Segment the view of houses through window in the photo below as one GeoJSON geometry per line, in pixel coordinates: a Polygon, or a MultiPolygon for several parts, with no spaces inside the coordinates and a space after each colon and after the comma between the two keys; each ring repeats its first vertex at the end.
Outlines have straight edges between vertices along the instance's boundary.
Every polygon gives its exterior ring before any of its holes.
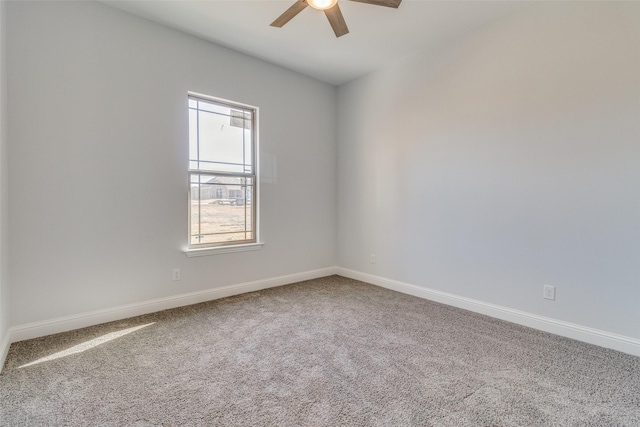
{"type": "Polygon", "coordinates": [[[189,206],[189,247],[194,248],[246,243],[256,242],[256,172],[255,163],[256,139],[255,129],[256,113],[255,108],[203,96],[189,94],[189,179],[190,183],[189,206]]]}

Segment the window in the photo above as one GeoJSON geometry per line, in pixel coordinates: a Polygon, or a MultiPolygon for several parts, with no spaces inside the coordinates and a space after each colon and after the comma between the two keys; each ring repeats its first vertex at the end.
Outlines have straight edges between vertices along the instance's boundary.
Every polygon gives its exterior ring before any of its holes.
{"type": "Polygon", "coordinates": [[[257,242],[257,214],[256,134],[257,112],[256,108],[204,96],[189,94],[188,100],[189,118],[189,249],[198,249],[234,245],[243,245],[257,242]]]}

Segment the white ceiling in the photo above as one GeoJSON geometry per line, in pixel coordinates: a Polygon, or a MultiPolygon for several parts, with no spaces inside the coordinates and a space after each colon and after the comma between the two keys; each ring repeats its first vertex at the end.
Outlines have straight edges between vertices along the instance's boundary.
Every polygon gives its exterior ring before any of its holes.
{"type": "Polygon", "coordinates": [[[270,27],[270,23],[290,6],[296,0],[210,0],[206,1],[164,0],[101,0],[106,4],[148,19],[335,85],[339,85],[375,70],[385,64],[424,49],[428,49],[475,30],[526,5],[525,1],[462,1],[404,0],[398,9],[377,6],[345,0],[340,0],[339,4],[350,31],[346,36],[336,38],[323,12],[308,7],[282,28],[270,27]]]}

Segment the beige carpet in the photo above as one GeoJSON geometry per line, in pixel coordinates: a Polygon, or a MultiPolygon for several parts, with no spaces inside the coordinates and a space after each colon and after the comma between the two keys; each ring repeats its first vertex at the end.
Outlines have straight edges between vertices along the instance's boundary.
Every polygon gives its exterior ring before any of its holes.
{"type": "Polygon", "coordinates": [[[333,276],[13,344],[0,380],[0,425],[9,426],[385,426],[640,426],[640,358],[555,336],[337,276],[333,276]]]}

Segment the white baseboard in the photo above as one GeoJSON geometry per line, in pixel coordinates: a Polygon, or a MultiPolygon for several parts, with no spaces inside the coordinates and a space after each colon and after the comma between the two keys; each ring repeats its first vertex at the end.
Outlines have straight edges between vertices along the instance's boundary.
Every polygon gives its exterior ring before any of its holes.
{"type": "Polygon", "coordinates": [[[10,336],[10,331],[7,331],[4,336],[0,337],[0,372],[1,372],[5,362],[9,349],[11,343],[10,336]]]}
{"type": "Polygon", "coordinates": [[[640,340],[554,319],[541,316],[517,310],[422,287],[339,267],[336,270],[336,274],[407,294],[475,312],[547,332],[630,354],[640,357],[640,340]]]}
{"type": "Polygon", "coordinates": [[[90,326],[131,317],[241,294],[337,274],[407,294],[457,307],[562,336],[635,355],[640,357],[640,340],[529,313],[414,285],[338,267],[330,267],[322,269],[271,278],[152,300],[48,320],[15,326],[11,328],[0,341],[0,372],[3,366],[11,343],[90,326]]]}
{"type": "Polygon", "coordinates": [[[260,290],[336,274],[336,267],[326,268],[249,282],[157,299],[100,310],[15,326],[11,328],[8,335],[5,339],[7,351],[10,343],[72,330],[159,311],[208,301],[260,290]]]}

